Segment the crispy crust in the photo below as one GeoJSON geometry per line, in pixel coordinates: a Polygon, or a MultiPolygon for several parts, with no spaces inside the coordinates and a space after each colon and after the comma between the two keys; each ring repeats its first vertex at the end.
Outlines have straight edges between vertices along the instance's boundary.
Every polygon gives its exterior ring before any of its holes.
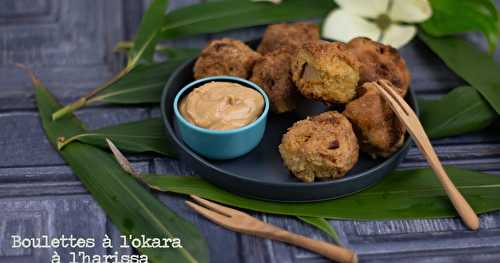
{"type": "Polygon", "coordinates": [[[347,45],[348,49],[357,57],[361,64],[360,67],[360,85],[366,82],[375,81],[379,79],[387,79],[398,89],[396,90],[400,95],[405,96],[408,90],[409,85],[411,81],[411,74],[407,68],[405,60],[400,55],[396,48],[379,43],[363,37],[359,37],[351,40],[347,45]]]}
{"type": "Polygon", "coordinates": [[[197,60],[194,67],[194,75],[195,79],[198,79],[211,76],[223,75],[227,75],[245,78],[249,78],[253,67],[258,58],[260,58],[260,54],[254,51],[241,41],[228,38],[224,38],[222,39],[210,41],[207,47],[203,49],[202,53],[197,60]]]}
{"type": "Polygon", "coordinates": [[[311,23],[297,22],[299,23],[287,24],[286,23],[269,25],[263,35],[262,40],[257,50],[257,51],[263,55],[278,49],[283,48],[299,49],[304,43],[312,41],[316,41],[320,39],[320,35],[319,28],[317,25],[311,23]]]}
{"type": "Polygon", "coordinates": [[[290,69],[290,62],[292,55],[290,49],[282,48],[269,53],[258,59],[253,69],[252,76],[250,80],[264,89],[270,100],[271,104],[271,110],[276,113],[280,113],[289,112],[295,110],[299,96],[300,96],[295,85],[292,80],[290,69]]]}
{"type": "Polygon", "coordinates": [[[308,98],[329,103],[347,103],[355,97],[356,93],[356,89],[359,79],[359,64],[357,59],[347,49],[345,44],[338,42],[317,41],[304,44],[302,48],[298,50],[297,54],[292,60],[292,72],[293,80],[301,93],[308,98]]]}
{"type": "Polygon", "coordinates": [[[387,157],[399,149],[403,145],[406,130],[404,126],[397,117],[373,84],[369,82],[363,85],[360,89],[361,96],[347,104],[343,113],[351,122],[358,137],[359,142],[362,151],[369,154],[375,158],[378,156],[387,157]]]}
{"type": "Polygon", "coordinates": [[[305,182],[312,182],[316,180],[329,180],[342,177],[358,162],[359,148],[355,134],[350,123],[344,115],[334,111],[330,111],[297,122],[284,134],[279,150],[285,165],[297,178],[305,182]]]}

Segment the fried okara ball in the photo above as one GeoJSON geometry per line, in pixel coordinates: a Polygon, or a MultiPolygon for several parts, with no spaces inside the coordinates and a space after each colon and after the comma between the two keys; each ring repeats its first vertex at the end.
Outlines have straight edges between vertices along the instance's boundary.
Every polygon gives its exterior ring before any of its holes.
{"type": "Polygon", "coordinates": [[[290,50],[284,49],[279,49],[265,55],[258,60],[255,65],[253,71],[252,76],[250,80],[264,89],[270,100],[271,104],[271,110],[276,113],[280,113],[289,112],[295,110],[299,96],[299,93],[291,78],[290,66],[291,54],[290,50]]]}
{"type": "Polygon", "coordinates": [[[284,23],[280,24],[275,24],[268,26],[266,30],[263,35],[262,40],[257,50],[260,54],[266,54],[275,50],[282,48],[288,48],[297,49],[301,47],[304,43],[312,41],[316,41],[320,39],[320,35],[319,28],[317,25],[311,23],[297,22],[299,23],[288,24],[284,23]]]}
{"type": "Polygon", "coordinates": [[[359,64],[357,60],[346,48],[345,44],[338,42],[317,41],[304,44],[302,48],[298,50],[297,54],[292,60],[292,70],[293,80],[301,94],[308,98],[329,103],[346,103],[355,97],[359,78],[359,64]]]}
{"type": "Polygon", "coordinates": [[[328,180],[342,177],[355,165],[358,160],[359,150],[357,139],[350,123],[344,115],[334,111],[330,111],[297,122],[291,127],[283,137],[279,149],[283,160],[287,168],[299,179],[305,182],[312,182],[316,180],[328,180]]]}
{"type": "Polygon", "coordinates": [[[381,79],[389,80],[397,89],[396,90],[400,95],[404,97],[408,90],[409,85],[411,81],[411,76],[404,60],[396,49],[390,46],[379,43],[363,37],[359,37],[351,40],[347,45],[348,49],[356,56],[360,63],[360,84],[367,82],[375,81],[381,79]]]}
{"type": "Polygon", "coordinates": [[[360,90],[361,96],[347,104],[343,113],[351,122],[358,137],[361,151],[369,154],[374,158],[378,156],[387,157],[399,149],[403,145],[406,130],[404,126],[392,110],[389,105],[382,96],[372,82],[364,83],[360,90]]]}
{"type": "Polygon", "coordinates": [[[260,54],[254,51],[241,41],[228,38],[225,38],[211,41],[206,48],[205,47],[197,60],[194,67],[194,75],[195,79],[198,79],[211,76],[224,75],[228,75],[243,78],[249,78],[253,67],[260,54]]]}

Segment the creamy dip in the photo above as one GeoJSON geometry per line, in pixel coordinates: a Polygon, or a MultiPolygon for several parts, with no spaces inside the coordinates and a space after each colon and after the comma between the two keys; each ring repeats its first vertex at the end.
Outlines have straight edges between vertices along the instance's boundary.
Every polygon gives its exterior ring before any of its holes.
{"type": "Polygon", "coordinates": [[[264,106],[264,98],[259,92],[255,90],[236,83],[228,82],[210,82],[192,90],[188,95],[184,97],[180,103],[179,108],[180,112],[185,119],[196,126],[213,130],[226,130],[239,128],[247,125],[253,122],[262,114],[264,106]]]}

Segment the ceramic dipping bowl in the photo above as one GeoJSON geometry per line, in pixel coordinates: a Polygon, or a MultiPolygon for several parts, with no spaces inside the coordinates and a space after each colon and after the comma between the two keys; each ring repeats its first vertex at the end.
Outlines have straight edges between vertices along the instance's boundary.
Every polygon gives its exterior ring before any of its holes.
{"type": "Polygon", "coordinates": [[[241,78],[226,76],[215,76],[201,79],[191,82],[180,90],[176,95],[172,106],[174,110],[176,127],[183,141],[195,152],[209,159],[223,160],[236,158],[246,154],[257,146],[262,139],[266,128],[267,117],[269,109],[269,99],[263,90],[256,84],[241,78]],[[179,104],[183,97],[191,92],[193,89],[213,81],[222,82],[233,82],[258,91],[264,97],[264,109],[260,116],[253,122],[245,126],[236,129],[224,130],[213,130],[199,127],[187,121],[180,112],[179,108],[179,104]]]}

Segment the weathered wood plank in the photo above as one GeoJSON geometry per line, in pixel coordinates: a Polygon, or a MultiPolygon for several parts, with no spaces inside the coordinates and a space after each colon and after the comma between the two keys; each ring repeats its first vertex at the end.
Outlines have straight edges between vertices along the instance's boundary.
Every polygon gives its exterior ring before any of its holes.
{"type": "Polygon", "coordinates": [[[30,66],[39,74],[41,79],[59,96],[68,100],[72,100],[110,78],[117,69],[120,61],[115,58],[112,52],[115,42],[124,37],[122,1],[117,0],[103,1],[93,0],[85,1],[43,0],[34,1],[20,0],[8,0],[0,2],[0,10],[4,11],[4,15],[0,15],[0,78],[2,82],[0,97],[0,109],[20,109],[33,108],[33,102],[27,98],[32,94],[31,85],[22,71],[14,67],[14,63],[22,63],[30,66]]]}
{"type": "MultiPolygon", "coordinates": [[[[5,237],[13,233],[40,235],[46,232],[53,236],[60,233],[99,237],[107,233],[117,242],[119,234],[85,190],[47,142],[39,124],[34,108],[31,84],[24,73],[13,67],[13,63],[21,62],[30,65],[57,96],[67,103],[110,78],[119,67],[123,57],[110,53],[117,40],[133,38],[140,16],[149,0],[139,1],[126,0],[122,1],[5,0],[0,3],[0,128],[0,222],[0,262],[46,262],[51,251],[37,250],[12,250],[5,246],[5,237]]],[[[481,216],[483,229],[477,233],[466,231],[457,219],[427,220],[353,221],[331,220],[331,224],[336,227],[342,241],[359,252],[363,262],[493,262],[500,258],[500,242],[499,237],[500,211],[481,216]]],[[[158,193],[160,200],[199,226],[209,241],[212,262],[327,262],[320,257],[307,251],[276,242],[230,232],[196,215],[184,206],[183,197],[158,193]]],[[[477,133],[434,141],[437,151],[445,163],[493,173],[500,174],[500,138],[497,133],[499,122],[490,129],[477,133]]],[[[413,75],[412,86],[419,95],[430,98],[437,97],[464,82],[452,72],[417,39],[401,50],[413,75]]],[[[81,111],[77,114],[92,128],[159,115],[158,109],[99,107],[81,111]]],[[[208,39],[230,37],[246,40],[260,36],[265,27],[257,27],[166,42],[170,45],[184,47],[203,47],[208,39]]],[[[154,171],[160,173],[191,174],[189,167],[170,159],[141,156],[131,158],[137,161],[134,165],[143,171],[154,171]]],[[[293,218],[253,213],[265,221],[314,238],[330,240],[317,230],[293,218]]],[[[400,168],[425,167],[425,161],[414,147],[400,168]]],[[[197,0],[173,0],[170,9],[198,2],[197,0]]],[[[468,37],[484,48],[485,44],[480,34],[474,34],[468,37]]],[[[111,251],[93,250],[88,253],[105,254],[111,251]]],[[[120,254],[134,252],[129,250],[120,250],[120,254]]],[[[500,59],[500,50],[494,56],[500,59]]]]}
{"type": "MultiPolygon", "coordinates": [[[[24,249],[12,248],[12,235],[20,235],[24,238],[40,237],[46,234],[50,239],[60,237],[63,235],[68,236],[72,234],[77,237],[101,239],[105,233],[106,216],[89,195],[71,195],[59,197],[54,196],[43,198],[17,199],[0,199],[0,242],[0,262],[27,262],[44,263],[50,261],[50,256],[56,251],[61,257],[64,263],[69,261],[69,253],[76,250],[67,248],[33,249],[24,249]]],[[[78,250],[91,254],[95,254],[100,255],[105,253],[99,240],[97,244],[94,248],[83,248],[78,250]]]]}
{"type": "MultiPolygon", "coordinates": [[[[12,112],[0,113],[0,126],[2,129],[0,136],[0,167],[44,166],[57,165],[64,163],[57,153],[49,143],[46,138],[38,117],[38,114],[34,112],[18,112],[12,112]]],[[[146,118],[148,113],[146,109],[122,108],[113,108],[95,109],[80,110],[77,115],[82,118],[89,128],[95,128],[127,121],[137,120],[146,118]]]]}
{"type": "MultiPolygon", "coordinates": [[[[439,145],[434,147],[444,165],[453,165],[470,169],[489,172],[498,173],[500,170],[500,144],[496,143],[491,144],[469,144],[465,146],[463,145],[449,145],[451,146],[439,145]]],[[[404,161],[399,168],[426,167],[427,163],[424,157],[416,147],[412,147],[404,161]]]]}
{"type": "MultiPolygon", "coordinates": [[[[4,168],[0,168],[0,198],[15,197],[23,197],[28,198],[36,196],[54,195],[88,194],[88,193],[76,176],[72,172],[69,166],[62,166],[34,167],[4,168]]],[[[149,162],[139,161],[141,162],[132,162],[138,171],[149,172],[149,162]]]]}

